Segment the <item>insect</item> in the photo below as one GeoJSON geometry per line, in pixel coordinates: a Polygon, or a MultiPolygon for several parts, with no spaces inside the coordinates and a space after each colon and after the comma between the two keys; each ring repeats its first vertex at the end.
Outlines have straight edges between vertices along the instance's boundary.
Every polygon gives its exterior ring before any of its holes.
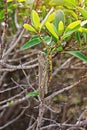
{"type": "Polygon", "coordinates": [[[47,50],[47,54],[48,64],[49,78],[48,82],[50,83],[52,79],[52,54],[51,47],[47,45],[47,44],[43,39],[43,38],[39,36],[42,42],[42,43],[46,49],[47,50]]]}

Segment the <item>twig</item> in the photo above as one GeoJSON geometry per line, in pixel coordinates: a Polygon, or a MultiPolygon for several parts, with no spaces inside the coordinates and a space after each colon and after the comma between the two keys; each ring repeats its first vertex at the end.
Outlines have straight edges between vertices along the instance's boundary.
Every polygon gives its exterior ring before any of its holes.
{"type": "Polygon", "coordinates": [[[2,110],[6,108],[13,106],[11,105],[16,105],[21,103],[27,100],[28,99],[30,98],[27,96],[26,96],[20,99],[15,100],[13,103],[14,104],[6,104],[2,106],[0,106],[0,110],[2,110]]]}
{"type": "Polygon", "coordinates": [[[10,53],[14,48],[20,40],[24,32],[24,27],[22,30],[18,32],[18,35],[17,33],[13,40],[10,47],[5,53],[3,56],[3,60],[7,60],[6,59],[10,53]]]}
{"type": "Polygon", "coordinates": [[[49,110],[54,113],[59,113],[59,111],[56,111],[49,107],[48,105],[44,104],[45,107],[49,110]]]}
{"type": "Polygon", "coordinates": [[[12,97],[7,99],[0,102],[0,105],[11,101],[21,96],[22,94],[26,93],[27,89],[25,89],[25,90],[16,95],[12,97]]]}
{"type": "Polygon", "coordinates": [[[58,75],[56,74],[67,65],[70,64],[74,57],[71,57],[65,61],[62,65],[53,72],[52,76],[58,75]]]}
{"type": "Polygon", "coordinates": [[[31,89],[35,91],[34,87],[30,84],[29,79],[29,75],[28,77],[24,69],[22,69],[22,71],[26,79],[28,86],[28,87],[33,88],[31,89]]]}
{"type": "Polygon", "coordinates": [[[16,118],[6,123],[5,125],[1,126],[0,125],[0,130],[2,130],[16,121],[24,114],[25,110],[25,109],[16,117],[14,117],[16,118]]]}
{"type": "MultiPolygon", "coordinates": [[[[85,120],[83,121],[78,124],[72,124],[60,123],[52,124],[45,126],[44,126],[40,129],[42,130],[52,127],[56,127],[59,128],[57,127],[61,128],[66,127],[64,126],[69,127],[70,127],[70,129],[66,129],[69,130],[75,130],[73,129],[72,128],[76,128],[74,129],[76,130],[80,127],[82,127],[86,125],[87,125],[87,120],[85,120]]],[[[52,129],[53,128],[51,128],[51,129],[52,129]]]]}
{"type": "Polygon", "coordinates": [[[13,87],[11,89],[11,87],[0,91],[0,94],[13,90],[19,87],[17,86],[13,87]]]}
{"type": "Polygon", "coordinates": [[[18,10],[16,7],[15,11],[14,18],[15,25],[17,29],[20,29],[20,25],[19,27],[17,16],[18,10]]]}
{"type": "Polygon", "coordinates": [[[81,121],[81,120],[87,111],[87,105],[84,111],[83,111],[78,119],[77,123],[75,124],[79,124],[81,121]]]}
{"type": "Polygon", "coordinates": [[[87,74],[84,75],[84,77],[83,75],[81,79],[78,79],[80,80],[67,87],[55,92],[49,96],[45,98],[45,101],[51,100],[53,98],[57,95],[64,92],[69,90],[73,88],[79,84],[83,81],[87,79],[87,74]]]}
{"type": "MultiPolygon", "coordinates": [[[[14,66],[14,65],[9,65],[9,64],[5,63],[3,61],[0,61],[0,65],[1,65],[7,68],[6,69],[11,69],[13,72],[14,70],[18,70],[18,69],[31,69],[34,68],[38,66],[38,63],[32,65],[26,66],[24,64],[23,65],[17,65],[17,66],[14,66]]],[[[1,72],[3,69],[0,70],[1,72]]],[[[5,69],[5,68],[4,69],[5,69]]]]}
{"type": "MultiPolygon", "coordinates": [[[[18,30],[18,31],[14,37],[12,43],[11,41],[10,47],[5,53],[3,56],[3,61],[6,60],[11,51],[13,50],[20,40],[23,34],[25,29],[22,27],[18,30]]],[[[28,17],[25,21],[27,24],[29,21],[28,17]]]]}
{"type": "Polygon", "coordinates": [[[32,125],[33,126],[31,126],[26,130],[32,130],[35,125],[36,127],[36,122],[37,124],[36,120],[32,125]]]}
{"type": "Polygon", "coordinates": [[[42,127],[41,130],[44,130],[50,128],[52,129],[52,127],[58,127],[56,128],[60,127],[60,124],[50,124],[50,125],[42,127]]]}
{"type": "Polygon", "coordinates": [[[39,58],[36,58],[32,60],[23,64],[24,65],[28,65],[33,63],[39,60],[37,59],[39,58]]]}

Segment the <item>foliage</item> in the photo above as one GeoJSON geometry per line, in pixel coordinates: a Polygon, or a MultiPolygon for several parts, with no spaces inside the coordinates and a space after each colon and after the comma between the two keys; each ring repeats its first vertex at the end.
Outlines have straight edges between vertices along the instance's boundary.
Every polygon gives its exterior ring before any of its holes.
{"type": "MultiPolygon", "coordinates": [[[[44,0],[43,2],[39,3],[34,0],[32,2],[29,0],[15,0],[15,2],[12,0],[8,0],[8,16],[10,17],[9,21],[10,23],[9,25],[14,31],[15,34],[16,27],[14,21],[12,20],[16,10],[17,8],[19,11],[17,15],[18,15],[18,22],[19,26],[23,23],[24,19],[28,17],[30,18],[30,21],[28,25],[28,23],[24,23],[23,27],[27,30],[29,31],[30,36],[29,41],[28,41],[20,48],[23,50],[33,47],[39,44],[43,44],[44,45],[43,52],[45,49],[45,51],[48,56],[50,68],[52,69],[52,54],[55,52],[62,52],[73,55],[78,58],[84,61],[85,62],[87,62],[87,58],[86,57],[81,51],[86,49],[87,47],[86,43],[87,41],[87,12],[86,8],[87,2],[86,0],[82,1],[83,0],[75,0],[71,1],[67,0],[54,0],[48,1],[50,0],[44,0]],[[73,43],[72,46],[70,49],[68,43],[71,44],[70,41],[73,39],[75,41],[78,46],[79,47],[73,47],[73,43]],[[68,46],[68,49],[65,48],[68,46]]],[[[0,1],[0,8],[2,9],[0,12],[0,20],[3,24],[5,13],[3,1],[0,1]]]]}
{"type": "MultiPolygon", "coordinates": [[[[74,55],[74,50],[80,50],[82,50],[86,45],[83,46],[82,44],[85,42],[87,41],[87,30],[86,26],[87,20],[86,1],[82,2],[83,1],[72,0],[74,1],[62,0],[51,0],[49,3],[50,6],[54,6],[59,9],[55,9],[55,11],[52,7],[51,9],[46,15],[43,19],[42,21],[42,19],[43,13],[41,17],[35,10],[32,10],[31,15],[31,23],[29,24],[24,24],[24,28],[25,28],[31,32],[33,32],[40,40],[40,36],[44,33],[44,37],[48,35],[50,35],[50,40],[52,37],[51,43],[53,43],[54,44],[49,44],[45,41],[46,43],[44,47],[47,49],[48,52],[49,56],[52,50],[52,54],[54,51],[58,51],[60,49],[56,49],[60,47],[60,44],[63,47],[62,43],[65,42],[67,46],[67,42],[71,39],[75,39],[79,43],[79,47],[78,48],[70,49],[68,54],[71,54],[75,56],[78,57],[78,55],[76,52],[74,55]],[[85,7],[83,10],[83,6],[85,7]],[[67,18],[68,16],[68,20],[66,20],[67,18]],[[75,12],[73,11],[76,10],[75,12]],[[71,18],[72,16],[72,20],[71,18]],[[48,49],[46,48],[50,48],[48,49]],[[72,52],[73,50],[73,54],[72,52]],[[81,37],[82,36],[84,37],[81,37]],[[82,40],[82,43],[81,42],[82,40]],[[71,53],[70,52],[71,50],[71,53]]],[[[34,43],[31,43],[31,40],[29,40],[29,42],[24,45],[23,45],[22,49],[26,49],[31,47],[31,44],[33,45],[32,46],[37,45],[36,38],[35,36],[35,41],[33,37],[33,41],[34,43]],[[26,48],[23,47],[26,46],[26,48]]],[[[83,55],[83,60],[86,61],[86,60],[85,56],[80,52],[79,53],[79,58],[82,59],[81,56],[83,55]]],[[[43,43],[44,39],[43,40],[39,43],[43,43]]],[[[65,52],[67,51],[63,50],[61,51],[65,51],[65,52]]]]}
{"type": "MultiPolygon", "coordinates": [[[[18,130],[24,125],[24,127],[31,125],[29,129],[39,129],[39,125],[42,129],[47,128],[53,124],[54,129],[79,129],[80,127],[85,129],[87,126],[83,126],[85,117],[86,123],[87,115],[86,118],[82,112],[87,105],[86,102],[87,89],[85,92],[86,86],[84,89],[85,84],[79,84],[87,78],[86,70],[87,58],[87,0],[1,0],[0,3],[0,51],[0,87],[0,109],[1,113],[0,117],[1,121],[0,129],[4,129],[23,115],[23,120],[24,124],[20,125],[14,129],[18,128],[18,130]],[[40,53],[41,55],[41,61],[41,65],[38,59],[40,53]],[[38,84],[38,79],[42,81],[40,87],[38,84]],[[77,85],[82,86],[77,89],[76,87],[77,85]],[[43,66],[43,69],[39,68],[40,65],[43,66]],[[46,57],[47,62],[43,61],[46,57]],[[38,71],[45,72],[40,74],[38,71]],[[42,91],[46,88],[47,92],[42,91]],[[26,115],[29,118],[26,121],[26,115]],[[7,3],[7,8],[5,7],[7,3]],[[57,75],[58,71],[60,73],[57,75]],[[38,55],[38,51],[40,52],[38,55]],[[22,110],[22,114],[20,113],[22,110]]],[[[21,128],[23,129],[27,129],[29,128],[21,128]]],[[[11,127],[12,130],[13,123],[11,127]]]]}
{"type": "Polygon", "coordinates": [[[34,97],[39,95],[40,94],[36,91],[29,93],[25,96],[31,97],[34,97]]]}

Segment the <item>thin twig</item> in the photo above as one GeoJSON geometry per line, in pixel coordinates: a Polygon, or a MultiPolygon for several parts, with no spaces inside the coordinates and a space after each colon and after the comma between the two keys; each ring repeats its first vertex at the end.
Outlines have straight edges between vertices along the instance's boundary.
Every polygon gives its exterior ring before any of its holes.
{"type": "Polygon", "coordinates": [[[45,101],[51,100],[53,98],[57,95],[69,90],[75,87],[83,81],[87,79],[87,75],[84,75],[80,80],[67,87],[55,92],[49,96],[45,98],[45,101]]]}
{"type": "Polygon", "coordinates": [[[6,123],[5,125],[1,126],[0,125],[0,130],[2,130],[16,121],[24,114],[25,110],[25,108],[19,115],[12,120],[6,123]]]}
{"type": "MultiPolygon", "coordinates": [[[[13,70],[24,69],[30,69],[34,68],[38,66],[38,63],[32,65],[26,66],[24,64],[22,65],[16,65],[18,66],[8,64],[3,62],[4,61],[0,61],[0,65],[2,65],[2,66],[7,68],[8,69],[12,69],[13,72],[13,70]]],[[[1,68],[0,72],[2,70],[1,68]]],[[[4,67],[4,69],[5,69],[5,68],[4,67]]]]}

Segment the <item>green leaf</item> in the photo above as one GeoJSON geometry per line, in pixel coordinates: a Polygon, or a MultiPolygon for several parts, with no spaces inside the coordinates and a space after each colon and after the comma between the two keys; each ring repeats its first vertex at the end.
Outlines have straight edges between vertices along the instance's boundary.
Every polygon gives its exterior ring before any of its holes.
{"type": "Polygon", "coordinates": [[[83,33],[83,37],[85,44],[87,41],[87,33],[83,33]]]}
{"type": "Polygon", "coordinates": [[[64,0],[52,0],[48,3],[51,5],[63,5],[64,4],[64,0]]]}
{"type": "Polygon", "coordinates": [[[33,4],[35,0],[25,0],[26,4],[30,5],[34,5],[33,4]]]}
{"type": "Polygon", "coordinates": [[[78,42],[79,43],[83,42],[81,40],[81,36],[80,38],[81,33],[79,32],[75,32],[75,38],[78,42]]]}
{"type": "Polygon", "coordinates": [[[61,44],[60,44],[58,48],[55,49],[59,52],[63,51],[63,48],[61,44]]]}
{"type": "Polygon", "coordinates": [[[72,30],[78,27],[80,27],[80,25],[81,21],[79,20],[76,21],[71,23],[67,26],[67,27],[65,31],[66,32],[70,30],[72,30]]]}
{"type": "Polygon", "coordinates": [[[29,41],[24,44],[21,48],[21,50],[24,50],[34,46],[39,44],[41,42],[39,38],[31,38],[29,41]]]}
{"type": "Polygon", "coordinates": [[[24,24],[24,28],[32,32],[35,32],[36,34],[36,31],[32,26],[28,24],[24,24]]]}
{"type": "Polygon", "coordinates": [[[79,20],[77,21],[76,21],[72,23],[67,26],[63,36],[62,38],[63,40],[68,37],[73,33],[79,30],[77,29],[80,29],[80,22],[82,21],[79,20]]]}
{"type": "Polygon", "coordinates": [[[67,53],[72,55],[87,63],[87,57],[85,55],[78,51],[68,51],[67,53]]]}
{"type": "Polygon", "coordinates": [[[77,1],[75,0],[64,0],[64,3],[67,8],[72,8],[76,7],[77,3],[77,1]]]}
{"type": "Polygon", "coordinates": [[[76,28],[67,32],[64,32],[63,37],[62,35],[62,40],[63,40],[68,37],[72,35],[72,34],[78,30],[78,27],[76,27],[76,28]]]}
{"type": "Polygon", "coordinates": [[[71,10],[70,12],[73,17],[77,20],[78,20],[78,15],[76,14],[77,13],[71,10]]]}
{"type": "Polygon", "coordinates": [[[26,95],[28,97],[34,97],[39,95],[39,92],[37,91],[33,91],[35,92],[31,92],[26,95]]]}
{"type": "MultiPolygon", "coordinates": [[[[27,43],[25,43],[21,48],[21,50],[24,50],[39,44],[41,43],[41,39],[37,36],[32,37],[27,43]]],[[[43,40],[47,43],[50,41],[51,37],[47,36],[42,36],[43,40]]]]}
{"type": "Polygon", "coordinates": [[[73,17],[77,20],[78,20],[78,16],[75,12],[71,10],[70,12],[73,17]]]}
{"type": "Polygon", "coordinates": [[[77,6],[78,9],[81,13],[85,20],[86,19],[87,21],[87,11],[85,9],[78,7],[77,6]]]}
{"type": "Polygon", "coordinates": [[[58,10],[55,15],[55,18],[53,23],[55,26],[57,30],[58,26],[58,25],[61,20],[64,24],[65,22],[65,16],[63,11],[62,10],[58,10]]]}
{"type": "Polygon", "coordinates": [[[62,21],[60,21],[58,27],[58,35],[61,35],[63,33],[64,29],[64,25],[62,21]]]}
{"type": "Polygon", "coordinates": [[[25,0],[16,0],[19,2],[25,2],[25,0]]]}
{"type": "Polygon", "coordinates": [[[82,28],[82,32],[83,32],[87,33],[87,28],[82,28]]]}
{"type": "Polygon", "coordinates": [[[4,18],[4,10],[1,10],[0,13],[0,20],[3,20],[4,18]]]}
{"type": "Polygon", "coordinates": [[[83,32],[87,33],[87,28],[80,27],[78,30],[78,31],[83,33],[83,32]]]}
{"type": "Polygon", "coordinates": [[[51,23],[47,22],[46,23],[46,27],[51,34],[57,39],[58,39],[58,36],[55,31],[51,23]]]}
{"type": "Polygon", "coordinates": [[[51,5],[64,6],[66,6],[68,8],[72,8],[76,6],[77,2],[76,0],[71,0],[73,1],[69,0],[52,0],[48,3],[51,5]]]}
{"type": "Polygon", "coordinates": [[[46,23],[48,19],[48,18],[52,12],[53,12],[54,8],[51,8],[51,9],[48,13],[44,19],[41,23],[40,26],[40,31],[42,28],[46,23]]]}
{"type": "Polygon", "coordinates": [[[32,22],[35,28],[37,29],[40,25],[40,17],[39,17],[37,12],[34,10],[33,9],[31,14],[32,20],[32,22]]]}
{"type": "Polygon", "coordinates": [[[52,22],[55,18],[55,12],[54,12],[48,16],[47,22],[52,22]]]}
{"type": "Polygon", "coordinates": [[[64,9],[65,14],[70,15],[72,15],[69,17],[73,17],[72,16],[77,20],[78,20],[78,15],[76,14],[77,13],[69,9],[64,9]]]}
{"type": "Polygon", "coordinates": [[[7,2],[12,2],[14,0],[7,0],[7,2]]]}

